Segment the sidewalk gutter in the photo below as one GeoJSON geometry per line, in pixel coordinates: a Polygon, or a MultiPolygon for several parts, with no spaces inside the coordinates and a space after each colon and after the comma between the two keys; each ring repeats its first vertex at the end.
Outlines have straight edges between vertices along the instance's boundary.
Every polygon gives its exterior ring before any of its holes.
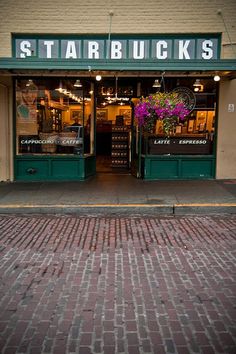
{"type": "Polygon", "coordinates": [[[206,203],[202,204],[194,203],[185,203],[183,204],[107,204],[53,204],[49,205],[43,204],[14,204],[0,205],[0,214],[67,214],[90,215],[141,215],[154,215],[161,214],[172,215],[195,214],[236,214],[236,203],[206,203]]]}
{"type": "Polygon", "coordinates": [[[173,212],[175,215],[190,214],[235,214],[236,212],[236,203],[187,203],[185,204],[175,204],[173,207],[173,212]]]}

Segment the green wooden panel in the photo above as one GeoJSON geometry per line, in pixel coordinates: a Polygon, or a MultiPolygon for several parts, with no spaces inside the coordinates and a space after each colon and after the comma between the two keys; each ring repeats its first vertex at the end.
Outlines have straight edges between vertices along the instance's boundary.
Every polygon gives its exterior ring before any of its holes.
{"type": "Polygon", "coordinates": [[[17,160],[15,166],[15,172],[16,180],[32,180],[30,181],[38,180],[47,179],[49,174],[49,165],[50,167],[49,161],[44,159],[31,160],[25,159],[21,159],[23,160],[17,160]]]}
{"type": "Polygon", "coordinates": [[[152,180],[165,179],[204,179],[215,178],[215,156],[188,156],[180,155],[176,156],[172,155],[167,157],[162,155],[147,155],[142,157],[142,174],[144,179],[152,180]]]}
{"type": "Polygon", "coordinates": [[[213,176],[212,160],[202,160],[202,161],[198,159],[199,160],[191,160],[187,161],[183,160],[181,166],[182,177],[184,177],[191,178],[189,177],[198,178],[212,178],[213,176]]]}
{"type": "Polygon", "coordinates": [[[158,164],[153,160],[151,160],[150,171],[152,175],[155,175],[160,178],[167,178],[165,179],[172,178],[177,178],[178,176],[178,161],[159,161],[158,164]]]}
{"type": "Polygon", "coordinates": [[[179,164],[178,160],[172,160],[150,159],[145,169],[144,168],[145,173],[145,177],[153,179],[155,178],[158,179],[172,179],[178,178],[178,173],[179,167],[178,169],[179,164]]]}
{"type": "Polygon", "coordinates": [[[69,178],[78,177],[82,166],[80,166],[81,164],[80,160],[52,160],[51,165],[51,175],[56,178],[62,178],[60,177],[69,178]]]}
{"type": "Polygon", "coordinates": [[[86,157],[84,161],[85,165],[84,167],[85,169],[85,177],[90,177],[88,176],[95,175],[96,173],[96,157],[94,156],[89,156],[87,157],[86,157]]]}
{"type": "Polygon", "coordinates": [[[66,180],[82,180],[96,173],[96,163],[95,156],[80,157],[54,156],[45,156],[41,157],[37,156],[26,156],[28,157],[17,156],[15,160],[15,180],[30,181],[35,181],[66,180]]]}

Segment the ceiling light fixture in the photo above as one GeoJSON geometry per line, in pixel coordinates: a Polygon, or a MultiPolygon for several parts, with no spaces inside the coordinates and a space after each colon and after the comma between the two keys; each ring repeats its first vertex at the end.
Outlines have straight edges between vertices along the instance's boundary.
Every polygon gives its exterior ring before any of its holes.
{"type": "Polygon", "coordinates": [[[220,77],[217,73],[214,77],[214,81],[216,82],[220,81],[221,78],[220,77]]]}
{"type": "Polygon", "coordinates": [[[200,80],[201,79],[196,79],[193,85],[193,87],[199,87],[201,85],[200,80]]]}
{"type": "Polygon", "coordinates": [[[161,82],[160,84],[159,79],[155,79],[155,80],[152,87],[155,88],[160,88],[161,86],[161,82]]]}
{"type": "Polygon", "coordinates": [[[96,81],[101,81],[102,77],[101,75],[96,75],[96,81]]]}
{"type": "Polygon", "coordinates": [[[202,92],[203,90],[203,86],[200,81],[200,79],[196,79],[193,85],[195,93],[196,92],[202,92]]]}
{"type": "Polygon", "coordinates": [[[32,79],[28,79],[28,81],[26,83],[26,87],[34,87],[35,86],[33,80],[32,79]]]}
{"type": "Polygon", "coordinates": [[[74,87],[82,87],[82,83],[81,83],[80,79],[77,79],[75,83],[74,82],[74,87]]]}
{"type": "Polygon", "coordinates": [[[158,92],[161,88],[162,86],[164,93],[165,91],[165,83],[164,79],[165,71],[163,71],[161,75],[161,79],[159,83],[159,79],[155,79],[154,83],[153,83],[152,87],[157,89],[158,92]]]}
{"type": "Polygon", "coordinates": [[[60,79],[59,86],[59,87],[54,90],[61,92],[60,93],[64,92],[63,91],[63,87],[62,82],[60,79]]]}

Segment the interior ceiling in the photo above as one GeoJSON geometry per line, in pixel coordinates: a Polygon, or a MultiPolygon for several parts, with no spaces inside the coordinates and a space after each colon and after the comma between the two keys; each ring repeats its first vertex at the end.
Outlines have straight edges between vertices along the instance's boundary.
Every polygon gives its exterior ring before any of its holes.
{"type": "Polygon", "coordinates": [[[49,76],[72,77],[89,77],[94,78],[98,74],[104,77],[160,77],[164,74],[164,77],[212,77],[217,74],[224,78],[228,79],[232,79],[236,78],[236,71],[174,71],[170,71],[166,70],[165,72],[161,71],[124,71],[126,70],[118,71],[93,71],[59,70],[19,70],[0,70],[0,75],[7,76],[41,76],[49,76]]]}

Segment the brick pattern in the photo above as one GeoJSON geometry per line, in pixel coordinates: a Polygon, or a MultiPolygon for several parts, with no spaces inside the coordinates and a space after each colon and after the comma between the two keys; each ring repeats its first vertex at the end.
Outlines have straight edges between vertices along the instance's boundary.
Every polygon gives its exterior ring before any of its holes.
{"type": "Polygon", "coordinates": [[[210,217],[108,218],[93,218],[70,216],[0,216],[1,285],[0,292],[0,350],[2,354],[16,353],[45,354],[78,353],[83,354],[100,353],[105,354],[184,353],[235,353],[236,343],[235,321],[236,317],[235,258],[236,217],[210,217]]]}
{"type": "MultiPolygon", "coordinates": [[[[109,11],[113,10],[114,14],[112,20],[112,33],[181,33],[216,32],[223,33],[223,42],[229,45],[229,39],[222,18],[217,13],[217,9],[221,9],[224,17],[224,21],[227,25],[227,29],[230,35],[231,40],[235,45],[236,37],[236,29],[235,25],[236,11],[235,0],[215,1],[202,0],[202,1],[183,0],[175,1],[176,0],[165,1],[147,0],[149,1],[136,0],[135,3],[124,0],[103,1],[85,0],[69,0],[65,3],[64,1],[51,2],[44,0],[36,2],[32,0],[24,0],[24,7],[21,1],[9,0],[1,0],[0,25],[0,56],[11,56],[11,50],[10,33],[108,33],[109,27],[109,11]]],[[[222,49],[222,54],[225,58],[230,57],[235,57],[231,47],[227,45],[222,49]]]]}

